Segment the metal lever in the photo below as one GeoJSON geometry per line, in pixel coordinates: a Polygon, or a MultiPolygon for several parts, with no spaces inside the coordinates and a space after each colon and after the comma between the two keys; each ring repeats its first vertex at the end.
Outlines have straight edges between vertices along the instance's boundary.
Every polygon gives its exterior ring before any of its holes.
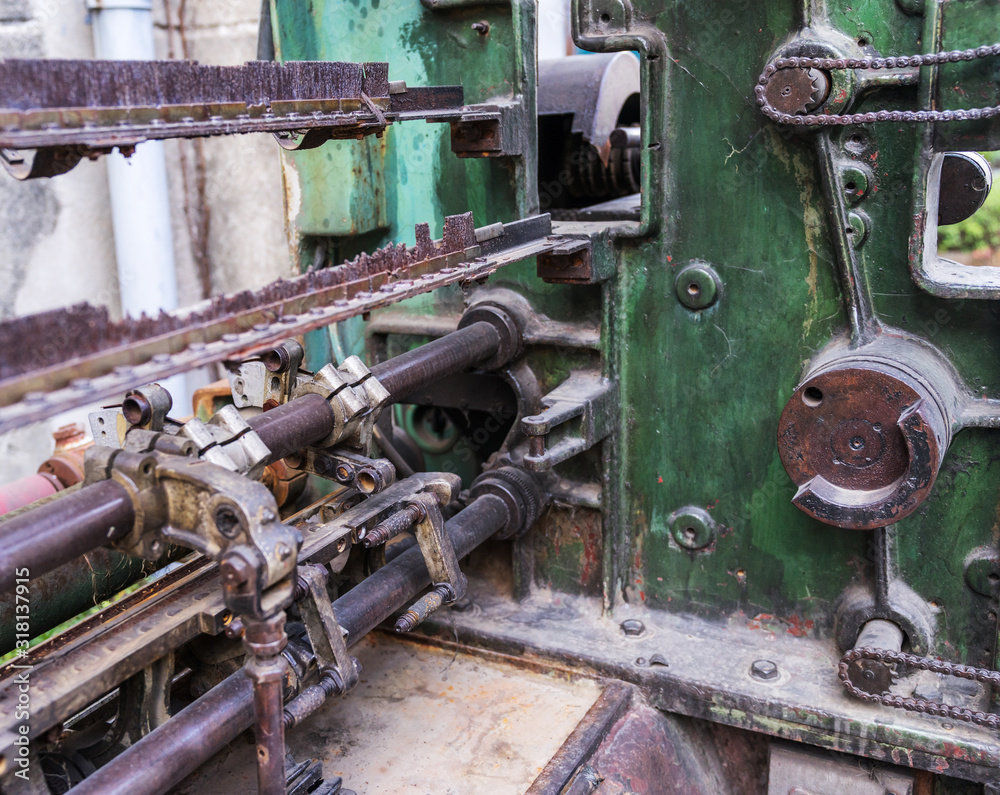
{"type": "Polygon", "coordinates": [[[540,414],[521,419],[523,431],[529,437],[530,453],[524,457],[524,466],[531,471],[540,472],[549,470],[555,465],[590,448],[610,433],[614,411],[618,401],[618,385],[596,373],[576,372],[541,400],[546,409],[540,414]]]}

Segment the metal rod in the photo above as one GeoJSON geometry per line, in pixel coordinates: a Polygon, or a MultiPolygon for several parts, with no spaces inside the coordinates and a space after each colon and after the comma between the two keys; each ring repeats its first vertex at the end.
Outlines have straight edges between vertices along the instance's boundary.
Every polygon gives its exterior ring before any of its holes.
{"type": "MultiPolygon", "coordinates": [[[[254,698],[252,685],[242,668],[69,791],[71,795],[161,795],[198,768],[254,723],[254,698]]],[[[422,553],[416,545],[402,553],[333,603],[337,621],[348,633],[346,642],[352,646],[399,608],[409,603],[430,581],[422,553]]],[[[508,506],[498,497],[486,493],[445,524],[458,557],[466,556],[505,525],[509,519],[508,506]]]]}
{"type": "Polygon", "coordinates": [[[124,537],[132,530],[135,517],[132,502],[125,487],[115,481],[109,480],[75,491],[36,508],[0,521],[0,593],[14,590],[17,578],[37,578],[97,548],[124,537]]]}
{"type": "Polygon", "coordinates": [[[372,367],[372,373],[391,394],[394,401],[443,378],[470,368],[494,356],[501,345],[500,335],[494,326],[487,322],[477,322],[372,367]]]}
{"type": "Polygon", "coordinates": [[[308,394],[249,419],[248,422],[271,452],[269,462],[279,460],[321,440],[334,431],[334,414],[329,404],[319,394],[308,394]]]}

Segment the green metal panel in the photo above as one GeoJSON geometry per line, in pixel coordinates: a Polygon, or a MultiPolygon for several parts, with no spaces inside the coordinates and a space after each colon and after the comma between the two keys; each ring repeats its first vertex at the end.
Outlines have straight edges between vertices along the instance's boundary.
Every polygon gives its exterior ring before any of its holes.
{"type": "MultiPolygon", "coordinates": [[[[597,234],[593,257],[613,261],[616,277],[602,288],[541,284],[528,262],[503,271],[492,283],[515,288],[552,319],[601,321],[607,373],[621,379],[621,409],[613,444],[573,465],[584,480],[608,468],[603,539],[585,523],[568,532],[562,519],[543,521],[536,550],[536,581],[570,591],[596,592],[588,561],[603,555],[603,594],[607,604],[624,599],[663,609],[795,634],[830,636],[834,603],[849,584],[870,580],[873,562],[871,533],[830,527],[811,519],[791,504],[795,489],[781,465],[775,441],[779,416],[813,354],[848,326],[813,133],[789,134],[766,119],[753,104],[753,86],[771,56],[801,24],[803,7],[793,2],[654,0],[576,0],[573,11],[578,45],[597,51],[634,50],[640,54],[643,85],[643,221],[636,229],[597,234]],[[721,298],[708,310],[690,310],[675,295],[676,274],[694,260],[710,263],[722,278],[721,298]],[[670,516],[687,505],[706,509],[718,525],[714,542],[702,551],[685,550],[671,535],[670,516]]],[[[478,225],[524,216],[537,205],[531,159],[461,160],[452,155],[443,125],[396,124],[381,141],[332,145],[285,158],[293,225],[299,237],[330,235],[345,256],[390,240],[411,240],[413,224],[426,219],[437,234],[442,216],[472,209],[478,225]]],[[[273,0],[278,57],[390,61],[390,78],[418,86],[462,82],[468,103],[521,95],[532,108],[533,60],[524,56],[525,37],[532,32],[531,4],[470,6],[433,11],[419,3],[305,4],[273,0]],[[480,36],[470,25],[482,19],[491,22],[489,37],[480,36]]],[[[974,547],[994,543],[998,512],[995,491],[997,436],[990,430],[966,430],[955,438],[931,498],[895,528],[894,563],[902,580],[938,609],[938,652],[973,664],[988,663],[997,629],[989,601],[964,584],[964,559],[974,547]]],[[[986,301],[937,299],[920,289],[910,276],[907,259],[918,132],[912,124],[864,124],[875,183],[862,204],[871,228],[860,258],[876,311],[885,323],[928,338],[950,358],[970,386],[991,396],[1000,392],[997,318],[986,301]]],[[[922,52],[925,22],[917,3],[864,1],[817,4],[811,18],[820,34],[841,35],[888,56],[922,52]]],[[[987,2],[945,3],[947,47],[980,45],[987,2]]],[[[914,109],[915,87],[872,91],[853,110],[914,109]]],[[[532,364],[552,387],[574,362],[562,351],[535,350],[532,364]]],[[[455,294],[413,301],[413,312],[457,303],[455,294]]],[[[860,130],[846,127],[829,134],[834,149],[860,130]]]]}
{"type": "MultiPolygon", "coordinates": [[[[373,248],[387,241],[413,240],[415,223],[430,222],[432,235],[439,235],[444,216],[473,210],[477,226],[512,220],[530,212],[537,203],[533,181],[522,176],[533,169],[520,158],[459,159],[450,152],[449,125],[414,122],[390,127],[382,141],[370,140],[360,147],[354,141],[324,146],[317,150],[285,154],[285,177],[293,229],[300,235],[354,236],[376,230],[382,234],[363,240],[363,248],[373,248]]],[[[429,10],[419,3],[366,0],[345,4],[332,0],[303,3],[292,0],[272,0],[276,54],[279,60],[389,61],[391,81],[403,80],[410,86],[462,84],[468,104],[509,99],[526,92],[527,105],[534,108],[534,20],[532,3],[479,7],[467,3],[448,10],[429,10]],[[483,20],[490,23],[489,35],[480,35],[471,25],[483,20]]],[[[532,113],[524,127],[525,152],[534,152],[534,121],[532,113]]],[[[344,256],[358,252],[348,241],[342,241],[344,256]]]]}

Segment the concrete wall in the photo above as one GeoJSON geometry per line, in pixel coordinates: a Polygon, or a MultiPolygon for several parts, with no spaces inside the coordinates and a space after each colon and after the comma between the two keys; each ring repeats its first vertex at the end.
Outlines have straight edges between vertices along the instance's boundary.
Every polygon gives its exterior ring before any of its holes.
{"type": "MultiPolygon", "coordinates": [[[[278,147],[269,135],[256,135],[222,139],[167,142],[167,152],[179,294],[182,305],[201,299],[205,281],[213,294],[255,287],[289,274],[289,257],[285,238],[278,147]]],[[[114,314],[120,312],[105,160],[83,162],[67,174],[54,179],[18,182],[0,172],[0,280],[0,317],[37,312],[85,301],[109,306],[114,314]]],[[[159,57],[189,57],[207,64],[237,64],[255,58],[259,0],[186,0],[180,25],[181,0],[156,0],[156,38],[159,57]]],[[[0,0],[0,57],[92,58],[92,32],[82,0],[0,0]]],[[[34,471],[52,450],[51,430],[79,414],[0,436],[0,483],[34,471]]]]}

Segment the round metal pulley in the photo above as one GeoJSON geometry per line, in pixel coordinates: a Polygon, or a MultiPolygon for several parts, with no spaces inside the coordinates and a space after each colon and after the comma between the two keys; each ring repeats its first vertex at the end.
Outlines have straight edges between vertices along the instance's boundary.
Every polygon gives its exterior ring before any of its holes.
{"type": "Polygon", "coordinates": [[[778,444],[783,465],[798,489],[792,502],[804,512],[824,523],[854,529],[872,529],[895,523],[915,510],[931,491],[950,440],[950,426],[937,391],[908,367],[884,359],[857,355],[842,358],[808,374],[787,403],[779,421],[778,444]]]}

